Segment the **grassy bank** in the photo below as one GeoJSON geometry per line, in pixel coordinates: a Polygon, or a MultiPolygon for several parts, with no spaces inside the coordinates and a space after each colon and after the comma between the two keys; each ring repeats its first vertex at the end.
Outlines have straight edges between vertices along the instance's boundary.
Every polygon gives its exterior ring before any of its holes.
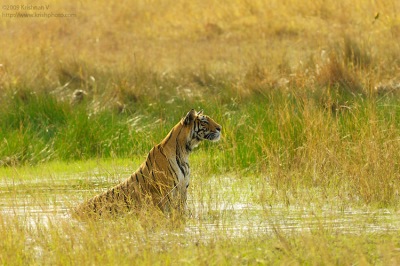
{"type": "Polygon", "coordinates": [[[225,99],[217,94],[214,99],[193,101],[176,99],[171,103],[167,101],[155,102],[137,102],[135,110],[118,113],[108,110],[93,112],[92,103],[88,102],[75,107],[48,94],[27,92],[22,96],[17,94],[4,99],[1,110],[1,150],[2,166],[14,166],[57,160],[69,161],[95,158],[144,157],[153,145],[159,142],[191,106],[202,108],[224,126],[224,139],[218,144],[204,144],[195,152],[203,156],[202,169],[206,175],[231,172],[267,175],[277,188],[294,190],[306,187],[320,187],[346,194],[339,197],[352,197],[363,202],[384,205],[398,205],[399,155],[399,137],[400,124],[396,118],[400,113],[398,97],[346,96],[345,101],[337,90],[328,91],[322,95],[314,95],[310,92],[304,95],[293,88],[286,91],[265,91],[261,94],[255,92],[244,100],[236,99],[225,99]],[[326,107],[327,102],[334,106],[326,107]]]}

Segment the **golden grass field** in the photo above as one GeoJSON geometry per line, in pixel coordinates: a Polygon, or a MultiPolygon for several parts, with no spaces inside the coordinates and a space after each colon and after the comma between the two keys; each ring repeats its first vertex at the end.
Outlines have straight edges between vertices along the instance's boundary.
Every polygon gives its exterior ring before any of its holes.
{"type": "MultiPolygon", "coordinates": [[[[198,1],[125,1],[110,3],[106,1],[70,3],[48,0],[45,4],[50,6],[47,12],[73,14],[77,17],[65,18],[1,18],[1,75],[2,87],[8,88],[22,82],[58,86],[63,82],[60,71],[73,71],[99,79],[95,74],[108,73],[121,79],[137,71],[149,70],[166,75],[174,75],[183,71],[200,75],[202,70],[229,76],[240,84],[251,69],[259,67],[266,82],[271,82],[284,78],[294,80],[301,88],[308,85],[318,65],[322,67],[324,60],[336,53],[335,48],[346,54],[345,41],[350,49],[354,60],[366,60],[362,63],[372,68],[368,77],[359,77],[368,89],[380,82],[393,79],[398,72],[398,60],[400,31],[399,4],[394,0],[376,2],[370,1],[304,1],[198,1]],[[373,65],[367,60],[376,60],[373,65]]],[[[12,11],[2,10],[3,14],[12,11]]],[[[22,1],[16,4],[29,3],[22,1]]]]}

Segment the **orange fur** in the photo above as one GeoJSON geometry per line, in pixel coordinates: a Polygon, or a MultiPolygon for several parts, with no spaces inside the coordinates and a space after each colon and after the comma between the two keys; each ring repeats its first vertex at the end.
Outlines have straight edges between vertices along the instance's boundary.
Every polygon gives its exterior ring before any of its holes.
{"type": "Polygon", "coordinates": [[[221,126],[209,117],[192,109],[169,133],[160,143],[152,148],[149,153],[145,162],[142,163],[138,170],[123,182],[92,198],[80,205],[76,210],[77,214],[82,215],[99,214],[97,215],[111,214],[123,211],[135,210],[139,210],[145,206],[155,206],[165,212],[175,209],[181,211],[185,209],[187,194],[190,178],[190,170],[188,158],[191,151],[203,140],[217,141],[220,138],[221,126]]]}

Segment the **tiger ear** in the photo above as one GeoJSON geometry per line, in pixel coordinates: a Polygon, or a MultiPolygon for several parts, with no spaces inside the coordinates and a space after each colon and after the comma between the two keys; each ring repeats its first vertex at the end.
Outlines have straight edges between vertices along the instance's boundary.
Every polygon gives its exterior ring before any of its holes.
{"type": "Polygon", "coordinates": [[[199,110],[201,111],[197,112],[197,115],[202,115],[203,114],[203,110],[199,110]]]}
{"type": "Polygon", "coordinates": [[[183,120],[183,124],[185,125],[189,125],[195,118],[197,115],[196,111],[193,109],[190,111],[189,111],[183,120]]]}

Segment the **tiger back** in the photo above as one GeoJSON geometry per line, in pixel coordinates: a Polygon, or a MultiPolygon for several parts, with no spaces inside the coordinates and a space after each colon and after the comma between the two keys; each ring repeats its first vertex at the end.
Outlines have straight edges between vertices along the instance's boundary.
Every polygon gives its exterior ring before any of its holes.
{"type": "Polygon", "coordinates": [[[146,159],[134,173],[127,179],[121,183],[90,199],[78,206],[74,211],[78,216],[111,215],[122,212],[137,211],[150,207],[156,207],[164,212],[168,212],[172,210],[184,211],[186,207],[187,193],[190,182],[190,176],[189,155],[195,147],[197,147],[202,140],[217,141],[220,139],[222,127],[211,118],[203,114],[192,109],[180,122],[176,124],[165,138],[157,145],[151,149],[146,159]]]}

